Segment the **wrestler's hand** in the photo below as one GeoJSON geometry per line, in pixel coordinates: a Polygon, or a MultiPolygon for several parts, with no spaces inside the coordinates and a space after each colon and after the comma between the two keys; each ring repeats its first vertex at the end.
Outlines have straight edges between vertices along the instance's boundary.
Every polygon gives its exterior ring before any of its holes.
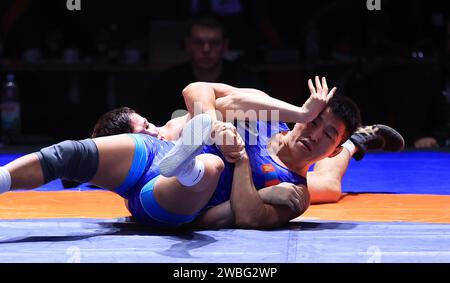
{"type": "Polygon", "coordinates": [[[140,133],[146,134],[157,138],[160,140],[165,140],[165,138],[161,135],[157,129],[143,129],[140,133]]]}
{"type": "Polygon", "coordinates": [[[161,140],[165,140],[165,139],[160,133],[157,127],[153,124],[148,122],[147,119],[145,119],[144,124],[137,127],[133,128],[133,133],[140,133],[149,135],[157,138],[161,140]]]}
{"type": "Polygon", "coordinates": [[[310,203],[310,196],[308,191],[306,187],[289,183],[284,182],[277,185],[271,187],[265,188],[259,191],[262,199],[265,203],[279,205],[286,205],[290,207],[294,212],[299,213],[304,212],[310,203]]]}
{"type": "Polygon", "coordinates": [[[309,122],[315,119],[321,112],[325,107],[328,102],[332,97],[336,91],[335,87],[329,92],[328,87],[325,77],[322,77],[322,83],[317,75],[315,78],[315,88],[311,79],[308,80],[308,86],[310,90],[311,95],[303,105],[301,109],[303,116],[304,123],[309,122]]]}
{"type": "Polygon", "coordinates": [[[212,137],[215,143],[224,156],[227,161],[231,163],[235,163],[236,162],[246,155],[245,144],[242,138],[237,131],[236,127],[232,124],[218,121],[216,121],[213,126],[212,137]]]}

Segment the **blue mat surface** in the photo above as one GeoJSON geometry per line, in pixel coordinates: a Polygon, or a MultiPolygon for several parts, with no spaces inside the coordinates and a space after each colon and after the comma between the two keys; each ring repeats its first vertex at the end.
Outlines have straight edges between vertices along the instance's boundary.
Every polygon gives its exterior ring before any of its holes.
{"type": "MultiPolygon", "coordinates": [[[[387,193],[410,194],[423,194],[450,195],[450,153],[442,152],[403,152],[399,153],[368,153],[362,161],[357,162],[352,159],[347,172],[343,180],[343,191],[350,193],[387,193]]],[[[56,180],[35,190],[49,191],[62,189],[62,185],[60,180],[56,180]]],[[[0,165],[3,165],[21,156],[17,154],[15,155],[0,155],[0,165]]],[[[88,190],[99,189],[91,187],[87,184],[84,184],[72,190],[88,190]]]]}
{"type": "Polygon", "coordinates": [[[352,159],[347,172],[343,180],[343,191],[351,193],[386,193],[409,194],[421,194],[450,195],[450,153],[444,152],[403,152],[399,153],[377,153],[367,154],[362,161],[357,162],[352,159]]]}
{"type": "Polygon", "coordinates": [[[213,231],[192,231],[175,234],[151,231],[144,227],[124,220],[72,219],[37,220],[0,220],[0,262],[146,262],[197,263],[201,262],[216,263],[246,263],[250,262],[261,263],[338,262],[353,262],[357,263],[376,262],[388,263],[395,262],[450,262],[450,224],[389,223],[369,222],[329,222],[325,221],[303,222],[296,222],[283,229],[266,231],[231,229],[225,229],[213,231]]]}

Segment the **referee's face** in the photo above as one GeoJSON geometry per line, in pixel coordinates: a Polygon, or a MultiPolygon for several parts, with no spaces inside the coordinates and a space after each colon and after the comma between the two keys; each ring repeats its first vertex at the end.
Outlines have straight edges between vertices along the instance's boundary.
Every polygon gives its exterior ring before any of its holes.
{"type": "Polygon", "coordinates": [[[187,52],[191,56],[193,64],[198,68],[205,70],[209,70],[218,66],[221,62],[224,54],[228,47],[228,40],[223,38],[222,30],[219,28],[208,27],[204,26],[194,25],[191,31],[191,36],[185,40],[185,44],[187,52]]]}

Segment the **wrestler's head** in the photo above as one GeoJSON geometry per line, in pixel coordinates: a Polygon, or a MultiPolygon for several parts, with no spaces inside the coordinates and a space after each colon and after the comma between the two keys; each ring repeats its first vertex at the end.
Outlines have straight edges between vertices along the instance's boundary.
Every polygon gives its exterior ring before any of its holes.
{"type": "Polygon", "coordinates": [[[328,103],[326,107],[316,119],[308,123],[297,123],[292,130],[286,136],[287,147],[291,155],[296,157],[306,164],[310,164],[327,157],[332,157],[338,154],[342,149],[341,144],[347,140],[361,124],[361,118],[359,109],[354,102],[345,96],[335,95],[328,103]]]}
{"type": "Polygon", "coordinates": [[[121,107],[110,111],[102,115],[96,123],[92,132],[92,138],[97,137],[121,134],[126,133],[140,133],[149,134],[153,136],[157,136],[158,132],[156,126],[148,122],[147,119],[139,114],[133,109],[126,107],[121,107]]]}

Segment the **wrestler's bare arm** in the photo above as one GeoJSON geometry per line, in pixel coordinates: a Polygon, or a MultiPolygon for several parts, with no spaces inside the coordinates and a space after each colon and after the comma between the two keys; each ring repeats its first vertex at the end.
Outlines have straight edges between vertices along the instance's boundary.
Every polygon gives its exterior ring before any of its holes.
{"type": "Polygon", "coordinates": [[[224,84],[198,82],[189,84],[183,91],[183,94],[187,108],[192,115],[202,113],[206,113],[210,114],[213,120],[217,120],[216,108],[226,120],[261,119],[273,120],[272,113],[276,114],[276,119],[285,122],[304,123],[313,120],[322,110],[325,106],[327,102],[334,95],[336,88],[329,91],[325,78],[322,78],[322,83],[317,76],[315,88],[311,80],[308,81],[311,95],[301,108],[296,106],[269,96],[263,92],[255,89],[237,88],[224,84]],[[253,111],[254,116],[248,116],[247,111],[253,111]],[[195,109],[197,104],[202,106],[200,110],[195,109]]]}

